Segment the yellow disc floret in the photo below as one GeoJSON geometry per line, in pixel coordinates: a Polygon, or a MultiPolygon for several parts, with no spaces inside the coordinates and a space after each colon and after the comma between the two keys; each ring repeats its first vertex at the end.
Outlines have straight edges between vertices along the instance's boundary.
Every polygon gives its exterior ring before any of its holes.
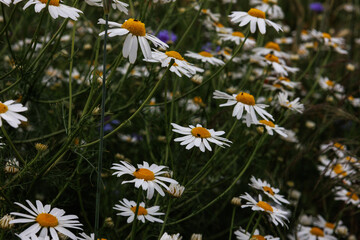
{"type": "Polygon", "coordinates": [[[257,204],[257,206],[265,210],[266,211],[274,212],[273,211],[273,209],[271,205],[263,201],[259,201],[257,204]]]}
{"type": "Polygon", "coordinates": [[[132,34],[136,36],[145,36],[146,34],[145,24],[138,20],[134,20],[133,18],[130,18],[123,23],[121,27],[126,29],[132,34]]]}
{"type": "Polygon", "coordinates": [[[255,105],[255,100],[253,96],[254,95],[249,94],[245,92],[240,92],[236,97],[236,99],[237,101],[247,105],[253,105],[251,106],[255,105]]]}
{"type": "Polygon", "coordinates": [[[279,63],[279,58],[274,55],[269,53],[269,55],[268,53],[265,57],[265,59],[272,62],[276,62],[279,63]]]}
{"type": "Polygon", "coordinates": [[[254,235],[249,239],[252,240],[265,240],[265,237],[264,237],[260,235],[254,235]]]}
{"type": "Polygon", "coordinates": [[[279,51],[281,50],[279,45],[276,43],[271,41],[267,43],[266,42],[265,48],[272,49],[274,50],[279,51]]]}
{"type": "Polygon", "coordinates": [[[341,174],[339,175],[345,176],[347,175],[346,170],[345,172],[341,164],[337,164],[332,167],[332,168],[334,172],[338,175],[341,174]]]}
{"type": "Polygon", "coordinates": [[[137,169],[135,170],[137,171],[133,172],[133,175],[138,179],[143,179],[147,181],[150,181],[155,180],[155,176],[153,172],[150,170],[143,168],[139,168],[141,169],[137,169]]]}
{"type": "Polygon", "coordinates": [[[260,10],[255,8],[251,8],[248,12],[248,14],[254,17],[259,18],[265,19],[266,17],[265,12],[264,12],[260,10]]]}
{"type": "MultiPolygon", "coordinates": [[[[146,209],[144,207],[140,206],[138,207],[138,211],[137,215],[147,215],[148,213],[146,209]]],[[[131,207],[131,211],[135,213],[136,211],[136,206],[132,206],[134,207],[131,207]]]]}
{"type": "Polygon", "coordinates": [[[176,58],[174,59],[183,60],[181,61],[185,60],[181,55],[181,54],[176,51],[166,51],[165,54],[169,57],[176,58]]]}
{"type": "MultiPolygon", "coordinates": [[[[61,0],[50,0],[49,5],[58,6],[59,6],[59,1],[61,0]]],[[[47,4],[48,0],[41,0],[39,1],[45,4],[47,4]]]]}
{"type": "Polygon", "coordinates": [[[275,195],[275,194],[272,189],[272,188],[265,186],[263,188],[264,191],[272,195],[272,196],[275,195]]]}
{"type": "Polygon", "coordinates": [[[275,128],[275,124],[271,121],[263,120],[258,121],[262,124],[266,125],[272,128],[275,128]]]}
{"type": "Polygon", "coordinates": [[[52,214],[44,213],[40,213],[36,218],[36,222],[38,222],[41,227],[56,227],[58,224],[58,219],[54,216],[52,214]]]}
{"type": "Polygon", "coordinates": [[[202,127],[196,127],[192,129],[191,132],[192,135],[198,138],[210,138],[211,136],[210,132],[206,129],[202,127]]]}
{"type": "Polygon", "coordinates": [[[236,31],[232,33],[232,37],[233,36],[244,38],[245,37],[243,33],[241,32],[236,31]]]}
{"type": "Polygon", "coordinates": [[[204,57],[209,57],[209,58],[214,56],[208,52],[204,51],[201,52],[198,53],[198,54],[204,57]]]}
{"type": "Polygon", "coordinates": [[[339,149],[342,150],[344,150],[344,145],[341,144],[337,142],[335,144],[334,142],[334,146],[339,149]]]}
{"type": "Polygon", "coordinates": [[[327,33],[323,32],[325,33],[322,33],[322,37],[327,39],[331,39],[331,35],[327,33]]]}
{"type": "Polygon", "coordinates": [[[8,106],[0,102],[0,114],[6,113],[8,110],[8,106]]]}
{"type": "Polygon", "coordinates": [[[321,229],[317,227],[312,227],[314,228],[311,228],[310,232],[311,234],[319,237],[323,237],[324,235],[323,229],[322,231],[321,229]]]}
{"type": "Polygon", "coordinates": [[[351,192],[347,192],[346,195],[346,196],[351,198],[352,200],[357,201],[359,200],[359,198],[355,193],[351,192]]]}
{"type": "Polygon", "coordinates": [[[328,222],[326,222],[325,225],[325,227],[332,229],[336,228],[335,227],[335,224],[328,222]]]}

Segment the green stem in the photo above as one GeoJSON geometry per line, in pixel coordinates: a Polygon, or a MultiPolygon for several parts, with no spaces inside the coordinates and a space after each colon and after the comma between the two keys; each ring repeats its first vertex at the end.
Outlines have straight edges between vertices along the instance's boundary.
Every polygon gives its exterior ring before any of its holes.
{"type": "Polygon", "coordinates": [[[235,215],[236,211],[236,206],[234,206],[233,209],[232,215],[230,228],[229,231],[229,238],[227,239],[231,240],[233,232],[232,232],[234,224],[235,215]]]}
{"type": "Polygon", "coordinates": [[[297,82],[300,82],[302,79],[311,68],[314,63],[318,57],[320,52],[320,49],[318,49],[317,52],[314,57],[309,64],[305,70],[306,71],[303,71],[299,78],[298,77],[297,82]]]}
{"type": "Polygon", "coordinates": [[[161,230],[159,235],[158,240],[160,240],[160,239],[162,236],[164,232],[166,223],[171,209],[172,199],[170,199],[168,204],[166,213],[164,219],[164,221],[162,225],[161,230]]]}
{"type": "Polygon", "coordinates": [[[260,222],[261,216],[261,214],[259,214],[259,216],[254,227],[253,228],[250,236],[249,239],[250,240],[254,233],[260,222]]]}
{"type": "Polygon", "coordinates": [[[248,228],[249,229],[252,222],[257,212],[255,210],[251,216],[250,220],[249,220],[247,225],[245,231],[248,232],[248,228]]]}
{"type": "Polygon", "coordinates": [[[140,188],[139,187],[138,192],[136,208],[134,215],[135,215],[132,226],[131,235],[131,240],[135,240],[136,232],[136,227],[138,219],[137,216],[138,216],[138,212],[141,198],[142,193],[142,189],[140,188]]]}
{"type": "Polygon", "coordinates": [[[69,77],[69,105],[68,124],[68,134],[71,134],[71,127],[72,109],[72,77],[74,52],[75,37],[76,27],[76,22],[75,20],[73,27],[72,35],[71,52],[70,62],[69,77]]]}
{"type": "Polygon", "coordinates": [[[15,154],[20,161],[24,164],[26,164],[25,160],[22,157],[14,145],[12,141],[8,135],[6,130],[5,129],[3,125],[2,124],[1,128],[4,135],[10,145],[13,150],[14,150],[15,154]]]}

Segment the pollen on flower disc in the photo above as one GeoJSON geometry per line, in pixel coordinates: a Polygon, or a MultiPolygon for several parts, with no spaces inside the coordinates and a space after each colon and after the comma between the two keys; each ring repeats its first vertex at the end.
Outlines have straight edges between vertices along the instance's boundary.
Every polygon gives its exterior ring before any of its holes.
{"type": "Polygon", "coordinates": [[[273,196],[275,194],[272,189],[272,188],[265,186],[263,188],[264,191],[272,195],[273,196]]]}
{"type": "Polygon", "coordinates": [[[54,216],[51,214],[45,213],[41,213],[36,217],[36,221],[38,222],[40,226],[45,227],[56,227],[58,224],[58,219],[54,216]]]}
{"type": "Polygon", "coordinates": [[[351,192],[347,192],[346,195],[347,197],[351,197],[352,200],[357,201],[359,200],[359,198],[355,193],[351,192]]]}
{"type": "Polygon", "coordinates": [[[251,106],[255,105],[255,100],[253,96],[254,95],[249,94],[245,92],[240,92],[236,97],[236,99],[237,101],[247,105],[253,105],[251,106]]]}
{"type": "Polygon", "coordinates": [[[334,86],[334,82],[330,80],[326,80],[326,82],[325,82],[328,86],[333,87],[334,86]]]}
{"type": "Polygon", "coordinates": [[[261,235],[254,235],[249,239],[252,240],[266,240],[264,239],[266,238],[261,235]]]}
{"type": "Polygon", "coordinates": [[[327,228],[334,229],[335,228],[335,224],[328,222],[326,222],[325,225],[327,228]]]}
{"type": "Polygon", "coordinates": [[[196,127],[192,129],[191,132],[192,135],[198,138],[207,138],[211,137],[211,136],[210,132],[206,129],[202,127],[196,127]]]}
{"type": "Polygon", "coordinates": [[[0,114],[5,113],[8,111],[8,108],[5,104],[1,103],[0,104],[0,114]]]}
{"type": "Polygon", "coordinates": [[[319,228],[317,227],[313,227],[312,229],[311,227],[310,233],[313,235],[317,236],[321,237],[319,236],[323,237],[324,236],[324,232],[319,228]]]}
{"type": "MultiPolygon", "coordinates": [[[[146,209],[144,207],[140,206],[138,207],[138,211],[137,215],[147,215],[148,213],[146,209]]],[[[132,206],[134,207],[131,207],[131,211],[135,213],[136,211],[136,206],[132,206]]]]}
{"type": "Polygon", "coordinates": [[[134,172],[133,173],[134,176],[139,179],[143,179],[147,181],[151,181],[155,179],[154,173],[150,170],[143,168],[139,168],[141,169],[138,169],[134,172]]]}
{"type": "Polygon", "coordinates": [[[266,17],[265,12],[264,12],[260,10],[255,8],[251,8],[248,12],[248,14],[254,17],[259,18],[265,19],[266,17]]]}
{"type": "Polygon", "coordinates": [[[333,144],[335,145],[334,146],[339,149],[344,150],[344,145],[341,144],[337,142],[333,144]]]}
{"type": "Polygon", "coordinates": [[[184,59],[181,55],[181,54],[176,51],[166,51],[165,54],[169,57],[170,57],[180,60],[184,60],[184,59]]]}
{"type": "Polygon", "coordinates": [[[277,51],[281,51],[280,46],[276,43],[271,41],[267,43],[266,42],[265,48],[272,49],[277,51]]]}
{"type": "Polygon", "coordinates": [[[325,33],[322,33],[322,37],[324,38],[331,39],[331,35],[327,33],[323,32],[325,33]]]}
{"type": "Polygon", "coordinates": [[[204,57],[213,57],[213,55],[208,52],[204,51],[202,51],[198,53],[200,55],[204,57]]]}
{"type": "Polygon", "coordinates": [[[273,211],[273,209],[271,205],[263,201],[259,201],[257,204],[257,206],[265,210],[266,211],[274,212],[273,211]]]}
{"type": "MultiPolygon", "coordinates": [[[[50,5],[57,6],[59,6],[59,1],[61,0],[50,0],[49,6],[50,5]]],[[[41,0],[39,1],[45,4],[47,4],[48,0],[41,0]]]]}
{"type": "Polygon", "coordinates": [[[269,60],[267,61],[275,62],[279,63],[279,58],[272,54],[267,54],[265,57],[265,59],[269,60]]]}
{"type": "Polygon", "coordinates": [[[243,33],[241,32],[236,31],[232,33],[232,36],[241,37],[241,38],[245,37],[243,33]]]}
{"type": "Polygon", "coordinates": [[[282,81],[290,82],[291,80],[289,78],[281,76],[280,78],[279,76],[279,80],[282,81]]]}
{"type": "MultiPolygon", "coordinates": [[[[271,121],[264,120],[260,120],[259,122],[273,128],[275,127],[275,124],[271,121]]],[[[271,190],[271,188],[265,187],[267,188],[271,190]]]]}
{"type": "Polygon", "coordinates": [[[347,175],[346,170],[345,172],[341,164],[337,164],[332,167],[332,168],[335,173],[339,175],[339,174],[343,176],[346,176],[347,175]]]}
{"type": "Polygon", "coordinates": [[[138,20],[134,20],[133,18],[130,18],[123,23],[121,27],[126,29],[131,33],[136,36],[145,36],[146,34],[145,24],[138,20]]]}

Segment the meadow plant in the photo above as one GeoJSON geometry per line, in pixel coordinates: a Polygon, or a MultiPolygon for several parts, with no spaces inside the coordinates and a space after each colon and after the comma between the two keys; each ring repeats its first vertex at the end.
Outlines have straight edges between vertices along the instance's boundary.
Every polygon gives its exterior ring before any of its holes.
{"type": "Polygon", "coordinates": [[[360,235],[360,157],[360,99],[359,76],[360,71],[359,0],[336,1],[234,0],[0,0],[1,9],[0,18],[0,155],[0,240],[48,240],[71,239],[95,240],[150,239],[166,240],[235,239],[251,240],[274,239],[314,240],[359,239],[360,235]]]}

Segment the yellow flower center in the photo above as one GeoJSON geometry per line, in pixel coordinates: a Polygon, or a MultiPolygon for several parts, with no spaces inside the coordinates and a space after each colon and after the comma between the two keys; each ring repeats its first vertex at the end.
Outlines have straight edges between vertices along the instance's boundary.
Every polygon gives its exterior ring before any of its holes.
{"type": "Polygon", "coordinates": [[[277,78],[281,81],[283,81],[290,82],[291,80],[289,78],[281,76],[282,77],[277,78]]]}
{"type": "Polygon", "coordinates": [[[201,12],[205,14],[209,11],[206,9],[202,9],[201,12]]]}
{"type": "Polygon", "coordinates": [[[339,175],[339,174],[343,176],[346,176],[347,174],[345,170],[344,172],[342,165],[340,164],[335,164],[337,165],[333,166],[333,170],[335,173],[339,175]]]}
{"type": "Polygon", "coordinates": [[[274,212],[273,211],[273,209],[270,204],[267,203],[263,201],[259,201],[257,204],[257,206],[258,206],[266,211],[274,212]]]}
{"type": "Polygon", "coordinates": [[[344,145],[341,144],[337,142],[335,144],[334,142],[334,146],[339,149],[342,150],[344,150],[344,145]]]}
{"type": "Polygon", "coordinates": [[[319,236],[323,237],[324,235],[324,233],[321,229],[317,227],[312,227],[314,228],[311,228],[310,232],[312,235],[319,236]]]}
{"type": "Polygon", "coordinates": [[[218,22],[215,22],[215,26],[221,28],[225,27],[224,26],[224,25],[218,22]]]}
{"type": "Polygon", "coordinates": [[[322,37],[324,38],[331,39],[331,35],[327,33],[322,33],[322,37]]]}
{"type": "Polygon", "coordinates": [[[348,99],[348,100],[353,101],[354,99],[354,97],[353,96],[349,96],[348,99]]]}
{"type": "Polygon", "coordinates": [[[308,33],[308,31],[306,30],[302,30],[301,33],[303,35],[307,35],[308,33]]]}
{"type": "Polygon", "coordinates": [[[145,24],[138,20],[134,20],[133,18],[130,18],[123,23],[121,27],[126,29],[132,34],[136,36],[144,36],[146,35],[145,24]]]}
{"type": "Polygon", "coordinates": [[[202,105],[203,103],[202,98],[198,96],[197,96],[193,98],[193,102],[199,105],[202,105]]]}
{"type": "Polygon", "coordinates": [[[255,105],[255,100],[253,96],[253,95],[243,92],[240,92],[236,97],[236,99],[237,101],[247,105],[253,105],[251,106],[255,105]]]}
{"type": "Polygon", "coordinates": [[[352,200],[357,201],[359,200],[359,198],[355,193],[351,192],[347,192],[346,195],[346,196],[351,198],[352,200]]]}
{"type": "Polygon", "coordinates": [[[40,226],[45,227],[56,227],[58,224],[58,219],[54,216],[50,214],[46,213],[41,213],[36,217],[36,221],[38,222],[40,226]]]}
{"type": "Polygon", "coordinates": [[[325,82],[328,86],[333,87],[335,83],[334,82],[330,80],[326,80],[325,82]]]}
{"type": "Polygon", "coordinates": [[[345,158],[345,159],[350,162],[355,163],[356,161],[356,159],[352,157],[348,156],[345,158]]]}
{"type": "Polygon", "coordinates": [[[254,235],[249,239],[252,240],[265,240],[265,238],[263,236],[259,235],[254,235]]]}
{"type": "MultiPolygon", "coordinates": [[[[264,124],[270,127],[274,128],[275,126],[275,124],[273,122],[265,120],[260,120],[259,122],[262,124],[264,124]]],[[[271,189],[270,187],[269,189],[271,189]]]]}
{"type": "Polygon", "coordinates": [[[241,32],[236,31],[232,33],[232,37],[233,36],[244,38],[245,37],[243,33],[241,32]]]}
{"type": "Polygon", "coordinates": [[[169,57],[176,58],[174,59],[183,60],[181,61],[186,60],[180,55],[182,54],[180,54],[176,51],[166,51],[165,54],[169,57]]]}
{"type": "Polygon", "coordinates": [[[206,129],[202,127],[196,127],[192,129],[191,132],[192,135],[198,138],[210,138],[211,136],[210,132],[206,129]]]}
{"type": "MultiPolygon", "coordinates": [[[[147,215],[148,213],[146,209],[144,207],[140,206],[138,207],[138,211],[137,215],[147,215]]],[[[136,211],[136,206],[132,206],[134,207],[131,207],[131,211],[135,213],[136,211]]]]}
{"type": "Polygon", "coordinates": [[[272,54],[267,54],[265,57],[265,59],[272,62],[276,62],[279,63],[279,58],[272,54]]]}
{"type": "MultiPolygon", "coordinates": [[[[50,0],[49,5],[58,6],[59,6],[59,1],[61,0],[50,0]]],[[[47,4],[48,0],[41,0],[39,1],[45,4],[47,4]]]]}
{"type": "Polygon", "coordinates": [[[283,37],[283,38],[280,39],[280,42],[283,43],[287,43],[287,39],[283,37]]]}
{"type": "Polygon", "coordinates": [[[278,51],[280,51],[280,46],[276,43],[271,41],[269,42],[265,45],[265,48],[272,49],[278,51]]]}
{"type": "Polygon", "coordinates": [[[326,222],[325,225],[325,227],[332,229],[336,228],[335,227],[335,224],[328,222],[326,222]]]}
{"type": "Polygon", "coordinates": [[[273,84],[273,87],[277,88],[281,88],[282,86],[279,84],[273,84]]]}
{"type": "Polygon", "coordinates": [[[254,8],[251,8],[248,12],[248,14],[254,17],[259,18],[265,19],[266,17],[265,12],[262,11],[254,8]]]}
{"type": "Polygon", "coordinates": [[[143,168],[139,168],[141,169],[137,169],[135,170],[137,171],[133,172],[133,175],[138,179],[143,179],[147,181],[151,181],[156,179],[155,178],[154,173],[150,170],[143,168]]]}
{"type": "Polygon", "coordinates": [[[6,113],[8,110],[8,109],[7,105],[4,104],[0,102],[0,114],[6,113]]]}
{"type": "Polygon", "coordinates": [[[198,53],[198,54],[204,57],[209,57],[209,58],[214,56],[208,52],[204,51],[201,52],[198,53]]]}
{"type": "MultiPolygon", "coordinates": [[[[271,188],[266,186],[264,186],[263,189],[264,191],[272,195],[272,196],[275,195],[275,194],[271,188]]],[[[262,121],[264,121],[263,119],[262,121]]]]}

